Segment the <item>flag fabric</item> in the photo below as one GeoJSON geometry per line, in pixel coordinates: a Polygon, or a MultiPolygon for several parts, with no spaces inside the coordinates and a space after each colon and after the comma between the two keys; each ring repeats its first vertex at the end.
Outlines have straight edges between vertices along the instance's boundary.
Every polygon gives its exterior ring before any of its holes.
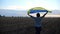
{"type": "Polygon", "coordinates": [[[28,14],[34,13],[43,12],[47,12],[47,10],[50,14],[51,13],[53,12],[42,7],[35,7],[33,8],[32,8],[28,10],[28,14]]]}
{"type": "Polygon", "coordinates": [[[45,12],[49,12],[46,10],[30,10],[30,13],[34,13],[45,12]]]}

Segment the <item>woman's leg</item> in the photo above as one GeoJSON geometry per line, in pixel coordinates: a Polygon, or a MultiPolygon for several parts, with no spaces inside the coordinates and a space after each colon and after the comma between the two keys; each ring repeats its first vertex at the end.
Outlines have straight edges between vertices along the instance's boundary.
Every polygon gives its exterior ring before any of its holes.
{"type": "Polygon", "coordinates": [[[42,27],[35,27],[36,33],[36,34],[40,34],[41,28],[42,27]]]}

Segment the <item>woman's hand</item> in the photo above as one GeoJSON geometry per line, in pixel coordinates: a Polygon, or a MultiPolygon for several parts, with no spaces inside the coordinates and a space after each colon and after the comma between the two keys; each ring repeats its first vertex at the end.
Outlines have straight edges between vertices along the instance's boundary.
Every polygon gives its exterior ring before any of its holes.
{"type": "Polygon", "coordinates": [[[48,12],[48,11],[41,17],[44,18],[45,16],[48,12]]]}

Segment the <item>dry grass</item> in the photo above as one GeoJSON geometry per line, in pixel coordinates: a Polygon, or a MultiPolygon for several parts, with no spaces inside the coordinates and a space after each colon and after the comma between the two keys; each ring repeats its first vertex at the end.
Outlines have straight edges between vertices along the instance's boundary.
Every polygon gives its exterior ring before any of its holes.
{"type": "MultiPolygon", "coordinates": [[[[0,34],[35,34],[34,21],[33,19],[26,17],[0,17],[0,34]]],[[[41,34],[60,34],[60,18],[51,18],[47,17],[49,18],[43,18],[42,21],[42,29],[41,34]]]]}

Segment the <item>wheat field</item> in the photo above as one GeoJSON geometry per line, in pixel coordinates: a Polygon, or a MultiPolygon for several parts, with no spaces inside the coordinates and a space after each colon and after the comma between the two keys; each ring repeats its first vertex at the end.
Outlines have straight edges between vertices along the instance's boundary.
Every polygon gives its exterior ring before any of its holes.
{"type": "MultiPolygon", "coordinates": [[[[35,34],[34,21],[32,18],[28,17],[0,17],[0,34],[35,34]]],[[[41,34],[60,34],[60,18],[59,17],[53,18],[55,17],[46,17],[48,18],[43,18],[42,21],[42,29],[41,34]]]]}

